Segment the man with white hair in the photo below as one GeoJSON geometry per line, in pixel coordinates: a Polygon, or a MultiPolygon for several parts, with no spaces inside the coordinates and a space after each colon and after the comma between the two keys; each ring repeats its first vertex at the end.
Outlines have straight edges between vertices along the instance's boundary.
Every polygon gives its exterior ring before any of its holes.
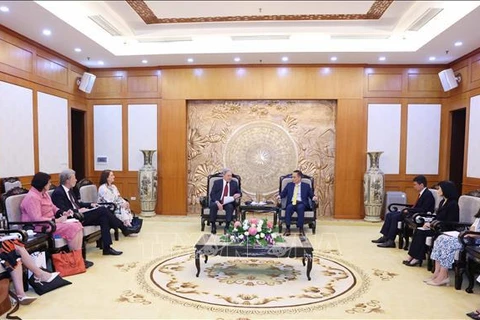
{"type": "Polygon", "coordinates": [[[216,235],[216,224],[217,214],[219,210],[225,210],[226,220],[225,233],[228,229],[233,216],[233,212],[235,208],[235,201],[228,202],[230,200],[235,200],[241,197],[241,192],[238,184],[236,180],[232,180],[232,172],[229,168],[222,169],[223,179],[214,181],[209,197],[210,201],[209,207],[210,209],[210,213],[211,233],[216,235]]]}
{"type": "Polygon", "coordinates": [[[54,191],[51,197],[54,204],[60,209],[64,211],[72,210],[75,213],[83,214],[84,218],[82,222],[83,226],[99,225],[101,229],[102,239],[103,255],[121,255],[123,252],[115,250],[111,247],[112,243],[110,229],[115,228],[121,229],[123,234],[126,236],[133,233],[138,233],[138,230],[128,228],[118,219],[104,206],[99,206],[95,203],[87,203],[79,202],[72,189],[76,184],[77,180],[75,176],[75,171],[70,169],[66,169],[59,174],[60,184],[54,191]]]}

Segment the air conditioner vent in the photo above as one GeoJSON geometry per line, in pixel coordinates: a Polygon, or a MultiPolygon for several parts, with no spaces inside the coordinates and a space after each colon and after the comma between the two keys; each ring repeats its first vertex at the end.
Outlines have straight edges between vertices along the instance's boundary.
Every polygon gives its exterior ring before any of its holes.
{"type": "Polygon", "coordinates": [[[170,38],[148,38],[138,39],[138,42],[141,43],[166,43],[183,42],[187,42],[192,41],[192,38],[190,37],[175,37],[177,38],[172,37],[170,38]]]}
{"type": "Polygon", "coordinates": [[[334,34],[330,36],[330,39],[339,40],[377,40],[386,39],[390,38],[390,35],[380,34],[365,35],[365,34],[334,34]]]}
{"type": "Polygon", "coordinates": [[[104,16],[98,15],[95,15],[91,16],[87,16],[99,26],[111,35],[114,36],[122,36],[121,32],[103,17],[104,16]]]}
{"type": "Polygon", "coordinates": [[[418,31],[423,27],[431,20],[442,11],[443,11],[443,8],[429,8],[416,20],[407,28],[407,31],[418,31]]]}
{"type": "Polygon", "coordinates": [[[290,39],[290,35],[249,35],[245,36],[231,36],[232,41],[250,41],[254,40],[258,41],[259,40],[263,41],[270,40],[286,40],[290,39]]]}

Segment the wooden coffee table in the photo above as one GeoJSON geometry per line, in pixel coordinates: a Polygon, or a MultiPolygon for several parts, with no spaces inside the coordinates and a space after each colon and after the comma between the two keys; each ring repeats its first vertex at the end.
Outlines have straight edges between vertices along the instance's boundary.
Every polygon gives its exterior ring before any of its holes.
{"type": "Polygon", "coordinates": [[[285,242],[277,243],[274,245],[264,247],[260,246],[252,246],[235,243],[224,242],[220,241],[220,236],[211,234],[205,234],[200,237],[195,246],[195,263],[197,271],[196,276],[198,278],[200,271],[200,256],[204,254],[206,264],[208,260],[208,256],[241,257],[264,258],[296,258],[301,257],[303,265],[306,266],[306,273],[308,280],[311,280],[310,273],[312,268],[313,248],[311,244],[307,238],[293,235],[285,238],[285,242]]]}

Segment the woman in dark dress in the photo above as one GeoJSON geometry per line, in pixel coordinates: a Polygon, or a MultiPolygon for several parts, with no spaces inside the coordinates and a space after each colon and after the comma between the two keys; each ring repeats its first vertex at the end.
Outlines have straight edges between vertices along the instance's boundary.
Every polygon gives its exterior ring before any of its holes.
{"type": "Polygon", "coordinates": [[[407,259],[402,262],[408,266],[421,266],[422,262],[425,258],[426,250],[425,242],[426,238],[435,234],[435,232],[430,229],[430,225],[433,221],[452,222],[459,222],[459,208],[457,200],[458,196],[455,185],[450,181],[443,181],[439,183],[438,190],[438,195],[444,198],[440,203],[433,220],[429,222],[424,223],[423,228],[425,229],[416,229],[412,240],[407,259]]]}

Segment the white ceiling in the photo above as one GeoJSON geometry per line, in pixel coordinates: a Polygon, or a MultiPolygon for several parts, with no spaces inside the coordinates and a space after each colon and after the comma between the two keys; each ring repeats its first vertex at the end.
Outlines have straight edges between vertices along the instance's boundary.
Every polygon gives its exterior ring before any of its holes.
{"type": "MultiPolygon", "coordinates": [[[[480,1],[393,1],[379,20],[339,20],[237,21],[146,24],[126,1],[0,1],[0,6],[8,7],[8,12],[0,12],[0,24],[90,68],[138,67],[174,65],[304,64],[446,64],[480,47],[480,33],[476,30],[480,16],[480,1]],[[428,9],[441,9],[437,15],[417,31],[407,31],[428,9]],[[91,16],[101,16],[121,35],[113,36],[92,21],[91,16]],[[52,33],[49,37],[41,34],[44,29],[50,29],[52,33]],[[464,45],[454,46],[456,41],[461,41],[464,45]],[[330,61],[331,56],[338,57],[336,62],[330,61]],[[378,61],[379,56],[385,56],[385,61],[378,61]],[[284,56],[288,57],[288,63],[281,60],[284,56]],[[75,52],[74,48],[81,48],[82,52],[75,52]],[[192,58],[194,62],[188,63],[187,58],[192,58]],[[432,56],[436,57],[433,62],[428,59],[432,56]],[[235,57],[241,58],[237,63],[235,57]]],[[[149,9],[159,18],[171,19],[217,17],[291,15],[323,15],[328,14],[365,15],[373,5],[375,1],[144,1],[149,9]]]]}

